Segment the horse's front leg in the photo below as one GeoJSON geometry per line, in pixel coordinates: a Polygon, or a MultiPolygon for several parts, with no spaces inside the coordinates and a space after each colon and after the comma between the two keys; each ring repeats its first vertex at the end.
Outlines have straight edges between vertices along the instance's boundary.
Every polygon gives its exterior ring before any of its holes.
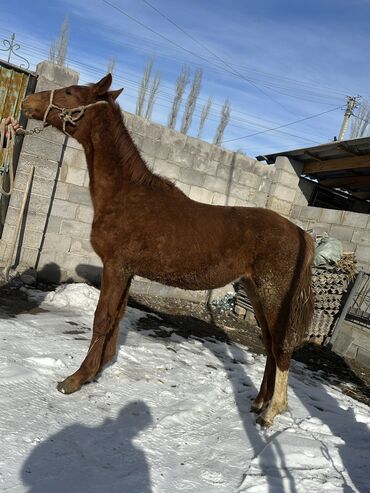
{"type": "Polygon", "coordinates": [[[62,393],[69,394],[79,390],[83,384],[89,381],[95,377],[102,365],[107,346],[111,347],[112,343],[116,338],[115,330],[118,333],[118,328],[119,318],[123,311],[122,304],[126,305],[131,276],[120,275],[115,265],[105,264],[103,271],[101,290],[98,304],[95,312],[92,339],[86,357],[78,370],[57,385],[57,389],[62,393]]]}

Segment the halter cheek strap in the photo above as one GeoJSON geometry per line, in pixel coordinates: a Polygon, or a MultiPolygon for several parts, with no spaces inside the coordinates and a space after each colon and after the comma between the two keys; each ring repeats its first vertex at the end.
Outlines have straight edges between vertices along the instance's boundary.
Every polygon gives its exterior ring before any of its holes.
{"type": "Polygon", "coordinates": [[[74,127],[78,124],[76,122],[80,120],[84,115],[86,109],[95,106],[99,104],[108,104],[108,101],[99,101],[86,105],[76,107],[72,108],[62,108],[53,103],[55,89],[50,91],[50,98],[48,107],[47,107],[43,117],[43,129],[47,124],[46,120],[49,113],[53,108],[60,112],[59,117],[63,122],[63,132],[68,135],[69,135],[66,129],[66,124],[68,123],[74,127]]]}

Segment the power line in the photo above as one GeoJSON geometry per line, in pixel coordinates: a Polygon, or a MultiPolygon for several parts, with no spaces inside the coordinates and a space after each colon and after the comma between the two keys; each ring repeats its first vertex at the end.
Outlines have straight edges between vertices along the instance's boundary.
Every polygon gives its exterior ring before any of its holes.
{"type": "Polygon", "coordinates": [[[191,35],[175,22],[146,0],[141,0],[146,4],[163,17],[183,33],[200,46],[205,49],[218,60],[224,65],[230,69],[227,72],[244,80],[260,91],[271,100],[275,103],[282,107],[286,110],[289,111],[287,108],[278,101],[271,97],[272,96],[262,89],[250,79],[245,76],[239,72],[235,70],[235,68],[228,63],[222,58],[204,44],[191,35]]]}
{"type": "MultiPolygon", "coordinates": [[[[83,67],[88,72],[101,75],[100,70],[90,65],[68,57],[67,61],[74,63],[78,66],[83,67]]],[[[270,128],[265,125],[248,119],[239,117],[234,115],[233,120],[243,123],[248,126],[255,127],[270,128]]],[[[124,78],[116,74],[114,79],[120,82],[123,82],[126,87],[130,83],[136,88],[139,84],[138,82],[130,79],[124,78]]],[[[303,136],[282,131],[281,133],[297,138],[311,142],[317,143],[317,141],[303,136]]],[[[166,102],[170,102],[170,94],[164,91],[160,91],[159,98],[166,102]]],[[[32,52],[44,54],[48,53],[47,50],[40,49],[33,47],[34,48],[28,51],[32,52]]],[[[254,118],[257,118],[252,115],[249,115],[239,110],[234,110],[234,113],[254,118]]],[[[214,118],[208,118],[214,121],[218,120],[218,113],[216,118],[215,112],[213,112],[214,118]]],[[[230,126],[237,128],[245,128],[241,126],[231,123],[230,126]]],[[[163,105],[157,103],[157,105],[167,109],[170,107],[163,105]]],[[[213,106],[223,106],[220,104],[215,102],[213,106]]],[[[89,80],[85,80],[81,78],[81,82],[89,82],[89,80]]],[[[130,96],[126,92],[126,96],[134,99],[134,96],[130,96]]],[[[25,42],[23,46],[30,47],[25,42]]],[[[200,97],[200,101],[205,99],[200,97]]],[[[264,120],[258,117],[260,121],[264,120]]],[[[198,115],[196,110],[196,115],[198,115]]]]}
{"type": "MultiPolygon", "coordinates": [[[[293,122],[285,125],[281,125],[271,129],[260,123],[255,122],[242,118],[234,117],[234,121],[235,120],[250,126],[266,128],[266,130],[252,134],[248,135],[249,136],[256,135],[268,132],[274,130],[279,131],[278,129],[287,126],[297,122],[293,122]]],[[[69,58],[68,57],[68,61],[76,63],[76,64],[86,68],[88,72],[89,71],[93,73],[100,73],[100,71],[92,66],[82,62],[69,58]]],[[[296,138],[310,142],[317,143],[317,141],[306,137],[291,133],[287,132],[280,131],[280,133],[283,133],[292,137],[296,138]]],[[[121,81],[125,82],[126,86],[127,79],[122,79],[124,78],[115,75],[115,79],[121,81]]],[[[44,50],[33,47],[35,52],[46,53],[46,50],[44,50]]],[[[243,136],[239,138],[226,140],[223,142],[227,142],[237,140],[244,138],[243,136]]],[[[238,128],[244,128],[242,127],[231,123],[230,127],[231,126],[238,128]]],[[[249,115],[237,110],[236,109],[235,112],[244,115],[249,115]]],[[[138,86],[138,82],[134,81],[130,81],[136,86],[138,86]]],[[[169,99],[162,96],[160,97],[166,101],[169,101],[169,99]]],[[[167,109],[169,106],[162,105],[158,105],[167,109]]],[[[215,106],[222,106],[219,104],[215,103],[215,106]]],[[[216,119],[212,118],[210,119],[216,122],[216,119]]],[[[167,96],[167,93],[164,93],[164,96],[167,96]]],[[[332,109],[328,111],[332,111],[337,108],[332,109]]],[[[306,120],[306,119],[298,120],[300,121],[306,120]]],[[[323,112],[322,114],[327,112],[323,112]]],[[[135,97],[131,96],[133,98],[135,97]]]]}
{"type": "Polygon", "coordinates": [[[324,112],[323,112],[298,120],[272,128],[262,131],[251,134],[246,135],[238,138],[224,140],[222,143],[225,143],[239,140],[261,134],[287,127],[288,126],[302,122],[328,113],[343,108],[340,106],[324,112]]]}

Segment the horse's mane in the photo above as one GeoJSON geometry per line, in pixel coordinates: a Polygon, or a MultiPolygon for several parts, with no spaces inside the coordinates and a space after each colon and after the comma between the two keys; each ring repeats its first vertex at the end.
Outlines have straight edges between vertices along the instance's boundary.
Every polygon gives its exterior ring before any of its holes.
{"type": "Polygon", "coordinates": [[[113,110],[114,119],[112,123],[112,131],[115,144],[117,147],[117,151],[124,161],[124,170],[128,175],[130,181],[140,185],[145,185],[154,188],[159,188],[167,190],[173,189],[182,194],[182,193],[171,181],[152,172],[147,165],[141,155],[137,147],[127,129],[124,120],[124,116],[120,107],[116,102],[111,101],[111,106],[113,110]]]}

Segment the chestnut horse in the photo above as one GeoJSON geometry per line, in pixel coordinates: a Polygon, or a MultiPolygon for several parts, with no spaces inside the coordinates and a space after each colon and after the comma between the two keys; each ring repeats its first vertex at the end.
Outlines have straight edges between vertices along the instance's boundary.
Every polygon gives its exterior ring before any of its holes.
{"type": "Polygon", "coordinates": [[[266,426],[271,425],[275,416],[287,409],[287,381],[292,351],[300,342],[309,325],[313,309],[311,286],[311,267],[313,255],[313,242],[307,233],[273,211],[260,208],[216,206],[196,202],[188,197],[167,179],[152,173],[145,163],[125,126],[120,107],[115,101],[121,91],[110,91],[111,74],[91,86],[76,85],[53,91],[44,91],[28,96],[22,104],[27,116],[51,125],[74,137],[84,147],[90,179],[90,190],[94,211],[90,243],[103,262],[101,291],[94,318],[92,338],[88,352],[80,368],[58,385],[58,390],[67,394],[77,391],[82,385],[95,377],[115,356],[119,323],[125,312],[131,279],[135,274],[171,286],[194,290],[215,289],[237,279],[241,280],[253,305],[256,317],[262,330],[267,356],[265,371],[260,390],[252,405],[252,410],[260,414],[257,422],[266,426]]]}

